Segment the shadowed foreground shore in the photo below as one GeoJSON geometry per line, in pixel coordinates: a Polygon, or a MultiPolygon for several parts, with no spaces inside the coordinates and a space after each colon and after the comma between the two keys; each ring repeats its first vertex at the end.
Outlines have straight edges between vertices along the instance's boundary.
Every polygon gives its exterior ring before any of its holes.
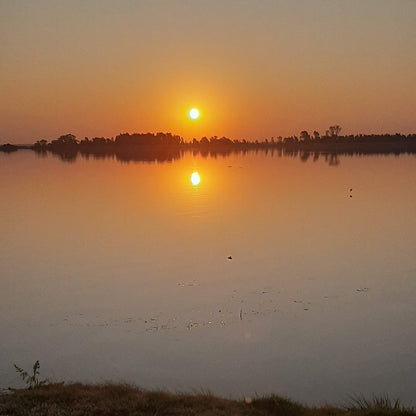
{"type": "Polygon", "coordinates": [[[368,402],[359,398],[353,399],[343,408],[327,406],[313,408],[304,406],[288,399],[272,396],[260,398],[233,400],[218,398],[206,393],[186,394],[175,394],[153,391],[145,391],[135,387],[122,384],[84,385],[76,383],[67,385],[59,384],[53,384],[33,389],[13,391],[9,394],[0,395],[0,415],[54,416],[109,415],[143,415],[190,415],[250,415],[263,416],[270,415],[293,416],[323,416],[327,415],[340,416],[354,415],[358,416],[371,415],[416,415],[415,410],[403,408],[396,402],[384,397],[374,398],[368,402]]]}

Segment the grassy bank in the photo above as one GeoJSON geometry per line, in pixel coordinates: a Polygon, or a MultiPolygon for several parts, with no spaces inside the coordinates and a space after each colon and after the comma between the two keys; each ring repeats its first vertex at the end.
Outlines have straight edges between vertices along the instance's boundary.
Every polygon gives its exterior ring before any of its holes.
{"type": "Polygon", "coordinates": [[[268,415],[285,416],[330,416],[397,415],[416,416],[416,411],[401,407],[398,402],[391,401],[386,398],[380,398],[369,401],[362,399],[351,400],[350,404],[345,408],[337,408],[328,406],[316,408],[307,407],[286,399],[274,396],[241,400],[240,401],[218,398],[208,394],[173,394],[162,392],[149,392],[127,385],[91,385],[73,384],[67,385],[53,384],[33,389],[13,391],[9,394],[0,395],[0,415],[73,416],[135,415],[139,416],[184,415],[207,415],[264,416],[268,415]]]}

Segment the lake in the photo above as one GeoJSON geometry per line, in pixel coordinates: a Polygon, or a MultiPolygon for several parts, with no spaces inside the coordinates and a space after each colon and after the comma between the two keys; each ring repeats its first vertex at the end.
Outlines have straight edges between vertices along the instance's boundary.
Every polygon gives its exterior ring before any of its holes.
{"type": "Polygon", "coordinates": [[[80,381],[89,382],[124,381],[144,387],[182,391],[208,390],[225,397],[242,397],[276,393],[308,404],[343,403],[349,394],[387,394],[415,407],[416,363],[416,156],[339,156],[335,162],[325,155],[307,159],[267,152],[250,152],[217,157],[185,152],[170,162],[121,162],[113,158],[81,158],[69,163],[50,153],[43,157],[25,150],[8,155],[0,152],[0,375],[0,388],[23,386],[12,364],[28,369],[39,359],[41,376],[54,381],[80,381]],[[199,172],[200,184],[191,183],[192,172],[199,172]]]}

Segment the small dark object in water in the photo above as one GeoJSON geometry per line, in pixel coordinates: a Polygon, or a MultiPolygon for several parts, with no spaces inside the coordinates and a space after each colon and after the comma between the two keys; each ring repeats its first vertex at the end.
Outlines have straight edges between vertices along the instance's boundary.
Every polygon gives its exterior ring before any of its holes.
{"type": "Polygon", "coordinates": [[[232,260],[232,256],[230,256],[226,257],[230,260],[232,260]]]}
{"type": "Polygon", "coordinates": [[[352,198],[352,195],[348,196],[351,198],[352,198]]]}
{"type": "Polygon", "coordinates": [[[350,192],[352,192],[352,190],[354,189],[350,188],[350,192]]]}

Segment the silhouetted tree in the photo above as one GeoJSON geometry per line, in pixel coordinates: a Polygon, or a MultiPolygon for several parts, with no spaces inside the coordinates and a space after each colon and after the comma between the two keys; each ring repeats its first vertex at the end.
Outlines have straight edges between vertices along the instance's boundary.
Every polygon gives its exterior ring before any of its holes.
{"type": "Polygon", "coordinates": [[[47,146],[47,140],[43,139],[40,139],[42,140],[38,140],[34,145],[34,148],[39,149],[45,149],[47,146]]]}
{"type": "Polygon", "coordinates": [[[53,146],[63,146],[61,145],[69,146],[73,146],[78,144],[78,140],[77,140],[75,135],[71,134],[61,135],[58,139],[52,141],[51,144],[53,146]]]}
{"type": "Polygon", "coordinates": [[[300,133],[300,138],[301,140],[306,141],[310,139],[310,137],[309,133],[305,130],[300,133]]]}
{"type": "Polygon", "coordinates": [[[338,137],[341,130],[341,127],[339,125],[329,126],[329,133],[331,137],[338,137]]]}

